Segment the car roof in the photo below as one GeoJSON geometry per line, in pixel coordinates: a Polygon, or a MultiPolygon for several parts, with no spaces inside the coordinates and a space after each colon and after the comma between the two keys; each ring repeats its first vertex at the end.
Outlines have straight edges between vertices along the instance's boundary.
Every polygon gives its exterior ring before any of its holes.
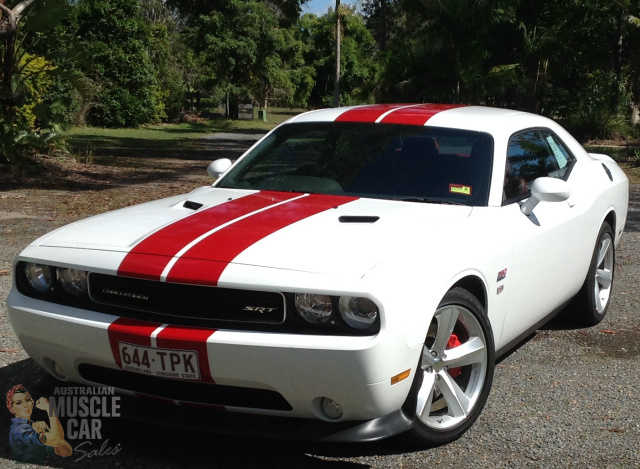
{"type": "Polygon", "coordinates": [[[367,123],[423,125],[464,129],[488,132],[493,134],[506,132],[511,133],[524,128],[539,127],[555,127],[555,123],[547,118],[526,112],[479,106],[471,106],[451,104],[374,104],[367,105],[325,109],[307,112],[290,119],[288,123],[299,122],[354,122],[367,123]]]}

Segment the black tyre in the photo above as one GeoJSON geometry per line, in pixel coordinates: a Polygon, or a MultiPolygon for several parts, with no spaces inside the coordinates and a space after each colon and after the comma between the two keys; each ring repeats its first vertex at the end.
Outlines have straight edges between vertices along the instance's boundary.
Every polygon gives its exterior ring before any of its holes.
{"type": "Polygon", "coordinates": [[[418,368],[409,397],[405,405],[406,412],[414,416],[413,428],[406,435],[413,441],[425,446],[438,446],[455,440],[471,427],[480,414],[487,400],[493,380],[495,355],[492,331],[483,307],[475,297],[462,288],[455,288],[446,294],[437,310],[429,328],[418,368]]]}
{"type": "Polygon", "coordinates": [[[571,305],[571,313],[576,323],[585,326],[594,326],[601,322],[606,315],[610,302],[613,285],[615,266],[615,257],[614,234],[610,225],[606,221],[601,227],[593,253],[589,269],[583,286],[571,305]]]}

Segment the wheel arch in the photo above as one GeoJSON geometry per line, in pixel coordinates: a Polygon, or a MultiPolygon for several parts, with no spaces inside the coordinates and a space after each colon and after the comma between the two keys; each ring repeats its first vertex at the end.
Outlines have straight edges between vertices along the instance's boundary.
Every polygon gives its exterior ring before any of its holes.
{"type": "Polygon", "coordinates": [[[602,223],[606,222],[609,224],[613,231],[616,238],[619,236],[617,232],[616,218],[616,214],[614,209],[612,208],[607,214],[604,219],[602,223]]]}
{"type": "Polygon", "coordinates": [[[486,312],[487,306],[487,293],[485,284],[480,277],[473,275],[467,275],[459,280],[451,286],[449,290],[458,287],[462,288],[466,290],[474,296],[482,305],[486,312]]]}

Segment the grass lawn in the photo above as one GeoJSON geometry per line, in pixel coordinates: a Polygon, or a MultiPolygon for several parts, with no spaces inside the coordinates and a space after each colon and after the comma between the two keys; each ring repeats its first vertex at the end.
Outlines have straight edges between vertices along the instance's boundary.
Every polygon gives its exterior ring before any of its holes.
{"type": "Polygon", "coordinates": [[[192,123],[147,125],[133,129],[110,129],[91,127],[74,127],[64,134],[72,152],[79,161],[89,164],[96,157],[115,157],[119,156],[140,157],[165,157],[186,158],[190,155],[200,158],[209,150],[207,143],[202,141],[202,137],[214,132],[238,132],[269,131],[278,124],[303,111],[302,109],[291,109],[269,108],[267,112],[267,122],[256,120],[237,120],[215,119],[192,123]]]}
{"type": "MultiPolygon", "coordinates": [[[[109,165],[117,165],[116,157],[151,158],[203,159],[210,160],[215,159],[219,150],[201,138],[208,134],[219,132],[239,132],[267,131],[305,110],[299,109],[268,108],[267,113],[267,122],[256,120],[238,120],[212,119],[197,123],[147,125],[136,129],[109,129],[89,127],[75,127],[64,134],[77,161],[84,163],[98,162],[109,165]]],[[[585,146],[587,151],[607,154],[613,157],[623,168],[633,183],[640,183],[640,147],[637,142],[626,145],[615,145],[604,142],[600,144],[591,142],[585,146]]]]}
{"type": "Polygon", "coordinates": [[[597,145],[593,144],[585,145],[585,149],[592,153],[602,153],[610,156],[615,159],[625,172],[631,183],[636,184],[640,184],[640,146],[638,142],[626,145],[611,145],[605,144],[597,145]]]}

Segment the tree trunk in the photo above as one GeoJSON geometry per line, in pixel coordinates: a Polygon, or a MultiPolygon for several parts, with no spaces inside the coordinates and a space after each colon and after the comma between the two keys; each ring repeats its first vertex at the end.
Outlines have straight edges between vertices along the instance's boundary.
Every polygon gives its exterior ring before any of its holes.
{"type": "Polygon", "coordinates": [[[340,49],[341,45],[341,32],[340,9],[340,0],[336,0],[336,52],[335,71],[334,86],[333,107],[340,107],[340,78],[341,72],[340,68],[341,58],[341,53],[340,49]]]}
{"type": "Polygon", "coordinates": [[[457,44],[455,46],[455,63],[454,67],[455,79],[455,96],[454,100],[455,104],[460,104],[461,96],[460,98],[461,92],[461,75],[460,50],[457,44]]]}
{"type": "Polygon", "coordinates": [[[239,110],[239,96],[235,94],[229,94],[229,118],[234,120],[238,120],[239,110]]]}
{"type": "Polygon", "coordinates": [[[15,116],[16,97],[12,89],[12,81],[15,70],[15,32],[4,36],[4,54],[2,58],[1,70],[2,76],[2,81],[0,85],[0,100],[2,108],[2,118],[8,121],[12,121],[15,116]]]}
{"type": "Polygon", "coordinates": [[[387,0],[380,0],[380,12],[379,35],[379,47],[382,52],[386,51],[387,47],[387,0]]]}
{"type": "MultiPolygon", "coordinates": [[[[624,9],[620,8],[617,13],[616,26],[616,35],[614,43],[613,59],[614,61],[613,66],[615,75],[617,80],[617,84],[620,84],[622,80],[622,60],[624,25],[624,21],[626,13],[624,9]]],[[[619,93],[612,93],[611,111],[616,112],[621,103],[619,102],[620,98],[619,93]]]]}

